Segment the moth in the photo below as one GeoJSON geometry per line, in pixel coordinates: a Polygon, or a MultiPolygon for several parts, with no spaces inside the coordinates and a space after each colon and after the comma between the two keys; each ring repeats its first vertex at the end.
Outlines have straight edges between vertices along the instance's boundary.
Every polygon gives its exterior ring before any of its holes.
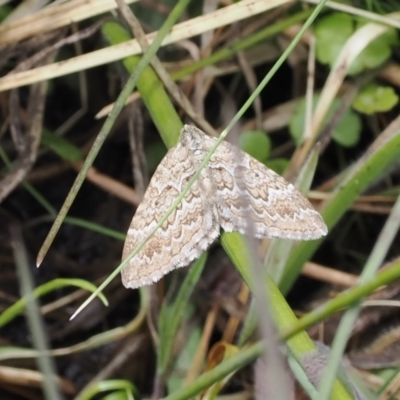
{"type": "MultiPolygon", "coordinates": [[[[125,287],[134,288],[154,283],[170,271],[186,266],[201,255],[220,234],[221,227],[226,233],[235,231],[260,238],[281,238],[297,240],[309,240],[319,238],[327,234],[327,228],[322,218],[307,199],[290,183],[260,162],[230,143],[223,141],[179,205],[139,252],[129,262],[122,271],[122,280],[125,287]]],[[[185,125],[181,132],[177,145],[170,149],[157,168],[129,227],[123,250],[123,260],[148,236],[192,177],[217,139],[210,137],[194,126],[185,125]]]]}

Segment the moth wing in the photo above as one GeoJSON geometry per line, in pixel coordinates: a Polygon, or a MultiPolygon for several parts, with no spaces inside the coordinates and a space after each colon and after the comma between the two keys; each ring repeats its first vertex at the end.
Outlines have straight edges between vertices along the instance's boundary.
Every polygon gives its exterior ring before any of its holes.
{"type": "Polygon", "coordinates": [[[246,153],[224,141],[211,159],[209,169],[216,188],[216,203],[219,214],[220,225],[227,232],[237,231],[244,234],[249,234],[259,238],[283,238],[297,240],[307,240],[319,238],[327,233],[327,228],[322,218],[307,199],[289,182],[246,153]]]}
{"type": "MultiPolygon", "coordinates": [[[[201,182],[201,178],[195,182],[186,196],[163,224],[147,242],[143,248],[132,258],[122,271],[122,280],[125,287],[134,288],[154,283],[167,273],[177,268],[185,266],[198,257],[214,240],[219,234],[218,213],[211,199],[211,195],[201,182]]],[[[133,249],[147,237],[176,199],[195,172],[195,168],[192,164],[190,155],[185,155],[179,145],[169,151],[158,167],[152,178],[142,201],[138,207],[129,228],[123,251],[123,260],[134,250],[133,249]]]]}

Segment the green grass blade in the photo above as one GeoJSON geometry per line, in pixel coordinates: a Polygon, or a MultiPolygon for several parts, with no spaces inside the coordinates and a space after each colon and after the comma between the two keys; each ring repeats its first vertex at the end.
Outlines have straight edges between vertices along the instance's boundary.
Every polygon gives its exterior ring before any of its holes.
{"type": "MultiPolygon", "coordinates": [[[[50,355],[55,357],[69,355],[80,352],[89,350],[101,346],[113,343],[126,337],[139,330],[146,319],[147,312],[149,307],[149,301],[148,290],[142,288],[140,291],[140,309],[138,313],[127,325],[109,330],[92,336],[84,341],[65,348],[53,349],[49,351],[50,355]]],[[[23,358],[33,358],[38,356],[38,352],[35,350],[12,347],[4,347],[0,349],[0,361],[23,358]]]]}
{"type": "Polygon", "coordinates": [[[398,259],[376,275],[375,279],[364,284],[358,285],[339,294],[333,299],[300,318],[296,323],[281,332],[282,339],[285,339],[320,322],[329,317],[333,314],[348,307],[356,302],[360,299],[369,295],[379,288],[393,282],[398,279],[400,279],[400,259],[398,259]]]}
{"type": "MultiPolygon", "coordinates": [[[[343,356],[344,351],[358,316],[361,306],[361,298],[359,301],[352,305],[345,313],[341,320],[332,345],[332,357],[330,357],[322,378],[320,396],[321,400],[329,399],[331,385],[343,356]]],[[[400,198],[399,196],[376,242],[369,258],[360,277],[360,284],[365,283],[373,279],[378,269],[383,263],[389,249],[400,227],[400,198]]]]}
{"type": "Polygon", "coordinates": [[[167,370],[171,362],[171,358],[174,343],[181,321],[186,314],[185,309],[188,305],[190,297],[202,273],[207,257],[207,253],[203,253],[199,259],[195,261],[189,269],[187,274],[182,284],[181,285],[176,298],[172,303],[165,302],[163,303],[159,317],[159,338],[160,340],[157,355],[157,371],[159,375],[163,375],[167,370]]]}
{"type": "MultiPolygon", "coordinates": [[[[287,261],[293,249],[298,243],[289,240],[279,239],[271,239],[269,245],[267,254],[265,258],[264,263],[270,275],[274,282],[279,283],[285,273],[287,261]]],[[[308,192],[311,185],[318,162],[319,152],[315,150],[313,150],[302,168],[298,177],[294,184],[301,192],[305,194],[308,192]]]]}
{"type": "Polygon", "coordinates": [[[21,233],[17,226],[11,227],[11,235],[13,246],[15,262],[18,272],[21,290],[27,310],[26,316],[29,328],[35,348],[38,350],[37,365],[43,376],[42,384],[44,397],[48,400],[61,400],[62,397],[56,382],[56,370],[54,362],[47,352],[49,348],[46,331],[43,322],[42,316],[33,291],[34,284],[29,269],[29,264],[21,233]]]}
{"type": "MultiPolygon", "coordinates": [[[[143,71],[137,83],[137,87],[143,101],[166,146],[169,148],[175,145],[178,141],[180,129],[184,126],[162,83],[154,71],[151,66],[147,66],[143,71]]],[[[113,45],[125,42],[131,40],[131,37],[125,29],[115,22],[106,22],[102,28],[102,32],[106,39],[113,45]]],[[[142,57],[136,56],[131,56],[124,59],[123,63],[127,71],[132,71],[139,63],[142,57]]]]}
{"type": "Polygon", "coordinates": [[[243,39],[237,40],[226,48],[217,51],[212,54],[211,55],[193,63],[172,74],[171,76],[174,80],[178,80],[187,77],[203,68],[210,66],[234,56],[238,53],[266,40],[290,27],[303,21],[310,16],[312,9],[308,9],[287,17],[284,19],[272,25],[258,31],[252,35],[243,39]]]}
{"type": "MultiPolygon", "coordinates": [[[[279,333],[284,332],[298,321],[292,310],[287,303],[283,296],[267,273],[265,273],[266,287],[266,291],[271,311],[279,333]]],[[[224,233],[221,238],[221,242],[225,250],[249,286],[252,287],[252,278],[248,260],[250,256],[246,251],[245,239],[241,235],[233,233],[224,233]],[[239,253],[237,249],[243,249],[239,253]]],[[[287,345],[291,353],[300,365],[303,358],[309,354],[317,351],[313,341],[309,337],[305,331],[297,331],[295,335],[290,337],[287,341],[287,345]]],[[[335,399],[353,399],[341,382],[335,381],[334,390],[335,399]]]]}
{"type": "Polygon", "coordinates": [[[263,343],[256,343],[245,349],[241,350],[238,354],[233,356],[212,369],[212,370],[206,372],[196,379],[196,381],[184,387],[176,393],[173,393],[163,399],[165,400],[188,400],[199,394],[204,390],[210,387],[215,383],[222,380],[231,373],[249,364],[262,354],[264,347],[263,343]]]}
{"type": "MultiPolygon", "coordinates": [[[[95,292],[97,288],[96,286],[89,282],[81,279],[55,279],[51,281],[46,283],[39,286],[33,291],[33,295],[35,299],[39,298],[53,291],[58,290],[61,288],[71,286],[80,288],[91,292],[95,292]]],[[[28,300],[25,296],[17,301],[11,306],[0,314],[0,328],[1,328],[22,313],[26,306],[28,300]]],[[[105,305],[108,305],[107,299],[105,297],[101,292],[98,296],[105,305]]]]}
{"type": "Polygon", "coordinates": [[[138,392],[136,388],[130,381],[126,380],[118,379],[112,380],[102,380],[94,384],[86,391],[80,395],[73,400],[89,400],[106,392],[122,392],[126,395],[119,398],[124,399],[133,399],[131,400],[139,399],[138,392]]]}

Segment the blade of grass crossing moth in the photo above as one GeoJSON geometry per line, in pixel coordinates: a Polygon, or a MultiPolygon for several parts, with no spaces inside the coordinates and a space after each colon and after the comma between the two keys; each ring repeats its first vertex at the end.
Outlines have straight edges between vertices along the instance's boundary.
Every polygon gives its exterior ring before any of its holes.
{"type": "MultiPolygon", "coordinates": [[[[235,116],[227,127],[223,132],[209,151],[197,170],[186,186],[170,207],[154,229],[149,234],[149,236],[137,245],[122,263],[99,288],[98,291],[102,290],[128,263],[144,246],[150,238],[156,231],[167,219],[176,207],[186,195],[195,181],[197,180],[202,170],[209,161],[211,157],[219,145],[226,136],[229,130],[235,125],[245,112],[251,105],[255,98],[258,96],[275,73],[288,57],[290,53],[300,40],[304,33],[309,27],[320,11],[323,7],[326,1],[322,1],[315,9],[310,17],[285,51],[276,63],[235,116]]],[[[83,303],[71,318],[73,318],[93,299],[96,294],[96,292],[83,303]]]]}
{"type": "MultiPolygon", "coordinates": [[[[214,144],[210,144],[211,138],[194,132],[197,128],[185,126],[181,135],[189,138],[186,142],[191,143],[189,136],[201,136],[198,146],[204,146],[201,150],[208,153],[199,167],[193,165],[187,160],[188,165],[185,164],[184,169],[190,171],[187,178],[191,177],[186,187],[181,186],[175,191],[182,194],[178,195],[179,203],[189,191],[193,184],[199,176],[202,170],[210,160],[212,155],[215,154],[214,164],[226,158],[228,144],[224,144],[224,147],[218,150],[218,158],[216,151],[217,148],[226,136],[229,130],[241,117],[268,82],[279,67],[288,56],[293,47],[299,40],[304,31],[316,15],[316,11],[312,15],[296,38],[249,98],[214,144]],[[192,175],[194,168],[197,171],[192,175]]],[[[133,261],[127,264],[123,274],[123,282],[126,287],[135,288],[145,284],[149,284],[159,279],[168,272],[177,267],[186,266],[190,260],[193,260],[197,254],[188,253],[188,260],[178,258],[169,264],[165,264],[161,253],[158,254],[157,263],[152,259],[152,268],[149,269],[145,268],[148,262],[147,252],[149,248],[148,246],[135,260],[139,267],[136,266],[133,261]]],[[[132,221],[130,229],[131,239],[129,236],[125,243],[123,257],[131,259],[135,255],[139,253],[134,248],[143,240],[149,240],[149,235],[154,235],[155,231],[150,228],[160,218],[164,211],[157,207],[152,206],[151,199],[147,198],[147,204],[142,203],[132,221]],[[149,220],[143,225],[143,218],[149,220]]],[[[177,146],[173,152],[169,152],[164,160],[166,164],[160,171],[169,170],[174,163],[175,152],[179,150],[177,146]],[[168,156],[172,160],[165,161],[168,156]]],[[[152,191],[158,194],[160,185],[156,177],[157,173],[162,175],[160,179],[164,180],[164,172],[157,171],[150,183],[152,191]]],[[[223,221],[221,227],[230,230],[243,230],[239,227],[245,225],[242,222],[235,224],[230,223],[235,219],[231,219],[226,225],[223,221]]],[[[316,231],[306,237],[299,232],[292,236],[297,239],[304,238],[312,239],[316,237],[316,231]]],[[[278,179],[275,174],[270,171],[264,173],[265,177],[272,177],[270,180],[278,179]]],[[[205,241],[210,239],[207,235],[201,243],[202,250],[205,249],[205,241]]],[[[282,186],[285,186],[290,192],[293,185],[285,185],[281,179],[282,186]]],[[[284,195],[285,195],[287,189],[275,192],[284,195]]],[[[163,240],[158,237],[153,240],[154,243],[163,240]]],[[[276,236],[280,232],[280,228],[275,228],[276,236]]],[[[299,213],[308,212],[302,208],[299,213]]],[[[218,232],[213,232],[214,239],[218,232]]],[[[226,215],[225,210],[219,214],[226,215]]],[[[224,203],[217,203],[222,207],[224,203]]],[[[170,209],[166,212],[170,215],[170,209]]],[[[164,250],[164,245],[160,247],[164,250]]],[[[244,158],[249,156],[242,155],[244,158]]],[[[212,225],[213,230],[216,227],[212,225]]],[[[178,146],[182,143],[178,142],[178,146]]],[[[292,203],[285,203],[288,205],[292,203]]]]}

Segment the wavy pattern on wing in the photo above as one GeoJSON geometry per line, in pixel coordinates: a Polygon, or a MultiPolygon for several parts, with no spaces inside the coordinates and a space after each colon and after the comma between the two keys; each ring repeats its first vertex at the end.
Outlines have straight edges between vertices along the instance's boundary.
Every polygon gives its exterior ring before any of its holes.
{"type": "MultiPolygon", "coordinates": [[[[306,198],[290,183],[233,145],[223,141],[188,193],[168,219],[156,232],[137,255],[132,258],[122,272],[122,279],[125,287],[134,288],[153,283],[172,270],[185,266],[198,257],[217,237],[221,228],[229,232],[235,231],[261,238],[276,237],[299,240],[315,239],[327,234],[327,229],[325,223],[306,198]]],[[[187,125],[182,130],[178,144],[167,153],[154,174],[145,195],[134,216],[129,229],[123,252],[123,260],[127,257],[137,245],[147,237],[195,173],[207,153],[216,141],[195,127],[187,125]]]]}

